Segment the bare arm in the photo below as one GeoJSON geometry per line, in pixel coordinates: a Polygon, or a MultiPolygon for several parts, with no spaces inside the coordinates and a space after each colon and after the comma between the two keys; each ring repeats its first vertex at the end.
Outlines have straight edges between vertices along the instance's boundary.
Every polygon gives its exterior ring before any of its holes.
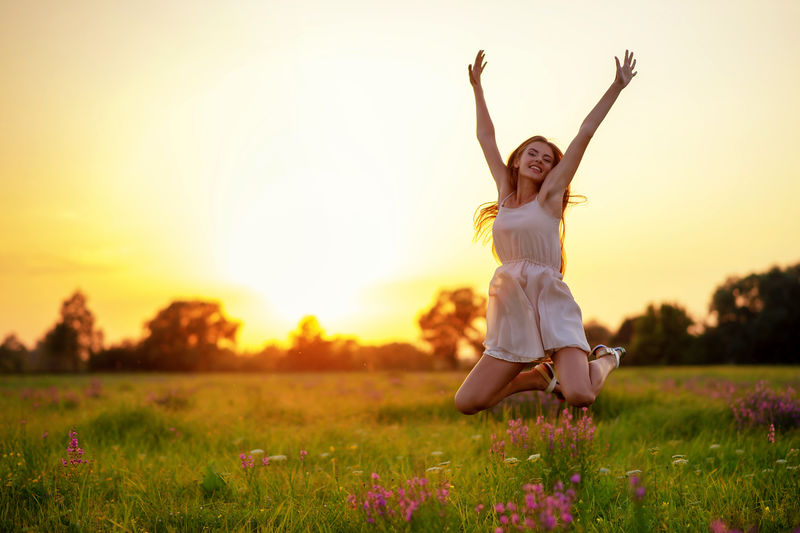
{"type": "Polygon", "coordinates": [[[584,120],[577,135],[568,147],[562,159],[548,175],[542,187],[546,200],[553,196],[561,197],[565,189],[571,182],[590,140],[594,134],[621,92],[636,74],[633,70],[637,61],[633,59],[633,53],[626,50],[624,64],[620,65],[619,59],[615,57],[617,70],[615,80],[584,120]]]}
{"type": "Polygon", "coordinates": [[[473,87],[476,105],[476,121],[477,125],[476,132],[478,140],[497,187],[499,197],[507,180],[507,170],[497,146],[494,127],[489,114],[481,84],[480,77],[485,66],[483,49],[476,56],[475,63],[468,68],[470,82],[473,87]]]}

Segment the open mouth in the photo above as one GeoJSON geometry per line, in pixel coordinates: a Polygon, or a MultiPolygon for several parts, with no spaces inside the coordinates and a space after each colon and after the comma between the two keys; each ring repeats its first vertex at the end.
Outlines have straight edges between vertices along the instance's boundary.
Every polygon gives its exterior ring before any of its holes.
{"type": "Polygon", "coordinates": [[[530,165],[529,168],[534,171],[540,173],[542,172],[542,169],[538,166],[534,165],[530,165]]]}

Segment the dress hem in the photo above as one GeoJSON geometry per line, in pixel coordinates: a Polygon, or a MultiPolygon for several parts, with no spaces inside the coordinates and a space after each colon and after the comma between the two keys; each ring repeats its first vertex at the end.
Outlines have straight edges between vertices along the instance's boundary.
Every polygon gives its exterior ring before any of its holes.
{"type": "Polygon", "coordinates": [[[588,360],[590,354],[590,350],[586,350],[584,346],[571,344],[546,350],[545,355],[538,357],[528,357],[511,353],[501,349],[492,349],[488,348],[484,350],[483,355],[487,355],[505,361],[519,363],[533,363],[548,362],[552,361],[552,355],[563,348],[575,348],[585,352],[588,360]]]}

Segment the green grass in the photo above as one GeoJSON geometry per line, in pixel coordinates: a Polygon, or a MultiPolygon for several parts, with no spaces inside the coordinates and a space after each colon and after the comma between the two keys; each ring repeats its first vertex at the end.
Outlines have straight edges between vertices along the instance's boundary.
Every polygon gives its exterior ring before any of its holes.
{"type": "MultiPolygon", "coordinates": [[[[468,417],[456,412],[451,401],[464,373],[379,374],[183,375],[126,374],[122,375],[0,377],[0,422],[4,437],[0,446],[0,531],[361,531],[405,529],[413,531],[494,531],[499,516],[488,509],[496,503],[522,500],[524,484],[542,481],[549,492],[555,479],[566,481],[577,465],[540,449],[520,449],[506,444],[506,455],[521,459],[513,465],[490,453],[492,433],[505,438],[508,420],[522,416],[531,434],[538,434],[536,415],[546,413],[550,421],[558,407],[526,395],[508,400],[490,412],[468,417]],[[390,488],[418,475],[451,488],[446,505],[424,503],[409,524],[401,520],[367,524],[363,513],[348,506],[348,494],[363,495],[372,484],[370,473],[379,473],[381,483],[390,488]],[[288,460],[262,467],[258,453],[254,469],[242,469],[238,454],[259,448],[267,455],[285,454],[288,460]],[[76,430],[88,464],[63,467],[70,429],[76,430]],[[528,454],[542,452],[542,460],[527,461],[528,454]],[[484,504],[487,509],[477,514],[476,505],[484,504]],[[300,461],[300,449],[309,453],[300,461]]],[[[738,431],[729,403],[765,378],[776,391],[800,385],[800,367],[685,367],[625,369],[613,373],[597,402],[589,410],[597,425],[593,446],[583,457],[585,469],[577,491],[572,531],[707,531],[712,520],[721,519],[732,528],[790,532],[800,526],[800,470],[790,468],[800,464],[800,428],[780,429],[771,444],[764,426],[738,431]],[[638,469],[647,493],[640,503],[633,498],[626,472],[638,469]],[[684,455],[688,463],[674,465],[672,455],[684,455]]]]}

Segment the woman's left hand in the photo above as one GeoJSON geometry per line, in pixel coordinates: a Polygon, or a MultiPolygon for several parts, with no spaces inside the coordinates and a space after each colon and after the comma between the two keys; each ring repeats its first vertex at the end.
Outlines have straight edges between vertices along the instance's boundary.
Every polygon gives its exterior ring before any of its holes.
{"type": "Polygon", "coordinates": [[[622,88],[626,87],[637,73],[638,72],[633,71],[636,65],[636,60],[633,59],[633,53],[626,50],[625,55],[624,62],[621,66],[619,59],[615,55],[616,67],[616,77],[614,83],[618,85],[622,88]]]}

